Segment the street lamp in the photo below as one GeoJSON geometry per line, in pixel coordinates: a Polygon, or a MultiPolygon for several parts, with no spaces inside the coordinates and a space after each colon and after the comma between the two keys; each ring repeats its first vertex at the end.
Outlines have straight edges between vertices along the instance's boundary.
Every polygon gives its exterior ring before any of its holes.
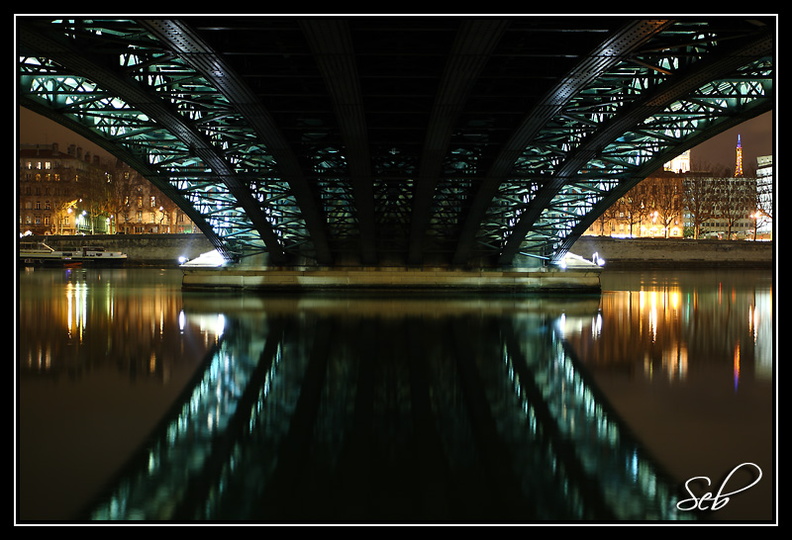
{"type": "Polygon", "coordinates": [[[755,241],[757,240],[758,224],[759,219],[764,216],[764,213],[760,210],[755,210],[750,216],[754,221],[754,236],[753,240],[755,241]]]}

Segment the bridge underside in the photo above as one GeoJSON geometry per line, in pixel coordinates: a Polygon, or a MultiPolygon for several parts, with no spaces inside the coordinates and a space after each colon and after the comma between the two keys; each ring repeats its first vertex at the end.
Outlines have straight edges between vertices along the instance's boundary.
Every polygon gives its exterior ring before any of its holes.
{"type": "Polygon", "coordinates": [[[472,267],[545,266],[560,261],[586,228],[624,193],[671,158],[722,131],[773,108],[775,18],[710,17],[675,20],[613,17],[292,17],[256,15],[145,19],[19,17],[16,28],[19,64],[18,104],[68,126],[128,163],[175,201],[226,258],[238,261],[264,255],[269,265],[382,265],[472,267]]]}

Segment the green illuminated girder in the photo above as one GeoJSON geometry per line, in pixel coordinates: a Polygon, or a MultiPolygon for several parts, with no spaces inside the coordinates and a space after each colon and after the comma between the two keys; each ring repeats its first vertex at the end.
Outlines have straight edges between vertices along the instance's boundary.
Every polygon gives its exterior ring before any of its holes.
{"type": "Polygon", "coordinates": [[[677,154],[678,142],[693,140],[705,130],[721,130],[734,126],[737,111],[766,110],[772,91],[772,68],[766,59],[745,68],[743,75],[751,78],[738,77],[728,80],[713,81],[654,115],[604,148],[599,156],[589,162],[574,178],[569,180],[544,208],[530,231],[520,243],[520,251],[552,253],[553,262],[561,259],[580,235],[615,201],[665,161],[677,154]],[[598,204],[605,199],[609,204],[598,204]]]}
{"type": "Polygon", "coordinates": [[[210,238],[220,239],[220,250],[238,257],[267,250],[275,263],[291,252],[307,255],[309,240],[299,207],[286,184],[278,178],[273,157],[260,143],[243,115],[234,109],[226,96],[211,85],[201,73],[174,55],[161,43],[132,21],[77,21],[48,24],[46,34],[57,36],[54,40],[43,39],[41,32],[21,30],[23,46],[33,49],[42,48],[41,62],[22,59],[21,94],[36,103],[39,110],[50,107],[53,118],[74,120],[114,154],[133,153],[148,167],[140,172],[168,193],[176,192],[182,197],[174,199],[210,238]],[[97,58],[92,65],[82,54],[78,60],[69,43],[59,39],[61,34],[76,37],[97,58]],[[204,183],[208,180],[220,187],[207,201],[204,190],[191,188],[196,182],[189,173],[196,169],[204,183]],[[87,78],[86,74],[101,80],[108,88],[87,78]],[[184,163],[198,162],[197,167],[184,168],[184,163]],[[212,210],[208,219],[201,219],[210,206],[212,210]],[[58,57],[63,61],[43,60],[48,56],[58,57]],[[106,67],[111,61],[119,67],[111,70],[106,67]]]}
{"type": "MultiPolygon", "coordinates": [[[[447,94],[437,96],[438,113],[448,106],[455,112],[432,120],[424,157],[375,148],[370,159],[358,114],[341,119],[345,148],[328,148],[313,143],[306,132],[304,146],[314,184],[308,187],[300,166],[278,136],[278,128],[212,50],[181,21],[83,20],[21,26],[20,103],[72,126],[123,159],[171,196],[221,250],[238,256],[267,250],[276,262],[290,255],[329,260],[330,245],[360,237],[363,254],[371,255],[374,237],[393,243],[388,249],[409,249],[409,260],[419,260],[423,241],[430,237],[453,250],[449,242],[458,240],[454,261],[463,264],[480,256],[508,264],[517,252],[531,252],[557,261],[576,238],[615,198],[671,157],[726,128],[772,108],[771,33],[751,35],[701,22],[635,21],[611,36],[573,70],[539,103],[497,155],[482,163],[476,144],[435,151],[452,130],[451,122],[482,65],[476,62],[468,73],[456,72],[455,62],[478,58],[482,63],[504,29],[502,20],[464,23],[449,59],[447,94]]],[[[318,62],[336,103],[351,103],[362,113],[359,93],[341,83],[356,76],[350,48],[332,41],[343,26],[305,21],[318,62]],[[340,72],[322,63],[337,54],[344,59],[340,72]],[[330,55],[321,47],[334,46],[330,55]]]]}
{"type": "Polygon", "coordinates": [[[470,196],[470,190],[473,183],[473,177],[479,169],[480,157],[480,150],[461,147],[456,147],[449,154],[443,165],[443,171],[442,180],[437,183],[435,196],[432,201],[431,214],[431,219],[428,225],[429,234],[427,236],[438,238],[452,238],[457,236],[466,207],[466,201],[470,196]]]}
{"type": "Polygon", "coordinates": [[[373,203],[376,210],[375,217],[375,222],[382,240],[382,246],[383,250],[404,249],[409,233],[413,195],[413,180],[417,166],[412,156],[402,154],[396,150],[377,152],[374,165],[373,192],[373,203]]]}
{"type": "Polygon", "coordinates": [[[569,98],[532,138],[515,165],[512,179],[500,185],[478,230],[477,241],[486,253],[498,245],[499,264],[509,264],[519,251],[556,261],[560,260],[579,235],[608,207],[599,201],[615,202],[617,193],[624,193],[665,161],[720,131],[771,108],[773,66],[769,56],[773,46],[769,34],[749,37],[733,46],[730,39],[719,47],[718,39],[735,36],[719,36],[697,25],[693,29],[677,23],[658,33],[633,55],[611,66],[588,85],[569,98]],[[722,47],[735,47],[723,54],[722,47]]]}
{"type": "Polygon", "coordinates": [[[140,171],[156,186],[173,199],[176,203],[227,257],[234,256],[230,246],[223,243],[222,238],[237,232],[212,228],[201,209],[194,204],[198,199],[194,193],[195,187],[207,184],[190,177],[198,164],[197,175],[203,175],[203,168],[193,159],[184,159],[187,154],[185,146],[141,113],[97,90],[94,84],[85,79],[68,75],[63,67],[43,58],[24,57],[19,61],[22,72],[20,79],[23,92],[21,103],[37,112],[57,119],[65,125],[106,147],[110,145],[123,146],[126,162],[140,171]]]}
{"type": "Polygon", "coordinates": [[[345,172],[347,168],[346,160],[341,149],[321,146],[310,146],[308,152],[313,174],[317,177],[317,191],[322,212],[326,217],[329,234],[332,239],[347,239],[356,237],[358,233],[358,226],[352,189],[345,172]]]}

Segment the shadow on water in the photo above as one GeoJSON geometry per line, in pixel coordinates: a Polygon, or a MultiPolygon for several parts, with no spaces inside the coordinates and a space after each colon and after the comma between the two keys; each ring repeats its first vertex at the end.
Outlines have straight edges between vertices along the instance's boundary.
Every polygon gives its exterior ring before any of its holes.
{"type": "Polygon", "coordinates": [[[600,296],[504,298],[330,298],[318,296],[281,298],[249,296],[184,294],[184,310],[189,318],[221,326],[221,337],[182,400],[140,452],[83,515],[90,520],[149,520],[278,523],[511,523],[692,519],[675,509],[678,490],[624,428],[579,369],[557,329],[560,320],[591,320],[599,310],[600,296]]]}

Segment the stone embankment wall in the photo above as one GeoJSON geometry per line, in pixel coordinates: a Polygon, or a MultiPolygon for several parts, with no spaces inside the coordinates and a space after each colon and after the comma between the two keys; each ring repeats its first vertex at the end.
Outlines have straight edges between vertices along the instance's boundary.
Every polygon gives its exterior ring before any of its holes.
{"type": "Polygon", "coordinates": [[[765,241],[745,241],[639,238],[641,239],[622,239],[594,236],[584,236],[577,240],[570,251],[575,254],[590,260],[595,253],[606,261],[607,268],[649,268],[743,267],[769,268],[773,266],[774,243],[765,241]]]}
{"type": "MultiPolygon", "coordinates": [[[[605,260],[609,268],[670,267],[680,268],[729,266],[750,267],[771,267],[773,263],[773,243],[760,241],[693,240],[673,239],[618,239],[594,236],[583,236],[573,245],[571,252],[590,260],[595,252],[605,260]]],[[[179,257],[194,258],[214,248],[202,234],[164,234],[160,235],[98,235],[86,237],[64,236],[30,237],[25,240],[42,240],[54,248],[75,246],[81,243],[105,246],[107,250],[122,251],[128,254],[128,265],[179,265],[179,257]]]]}

